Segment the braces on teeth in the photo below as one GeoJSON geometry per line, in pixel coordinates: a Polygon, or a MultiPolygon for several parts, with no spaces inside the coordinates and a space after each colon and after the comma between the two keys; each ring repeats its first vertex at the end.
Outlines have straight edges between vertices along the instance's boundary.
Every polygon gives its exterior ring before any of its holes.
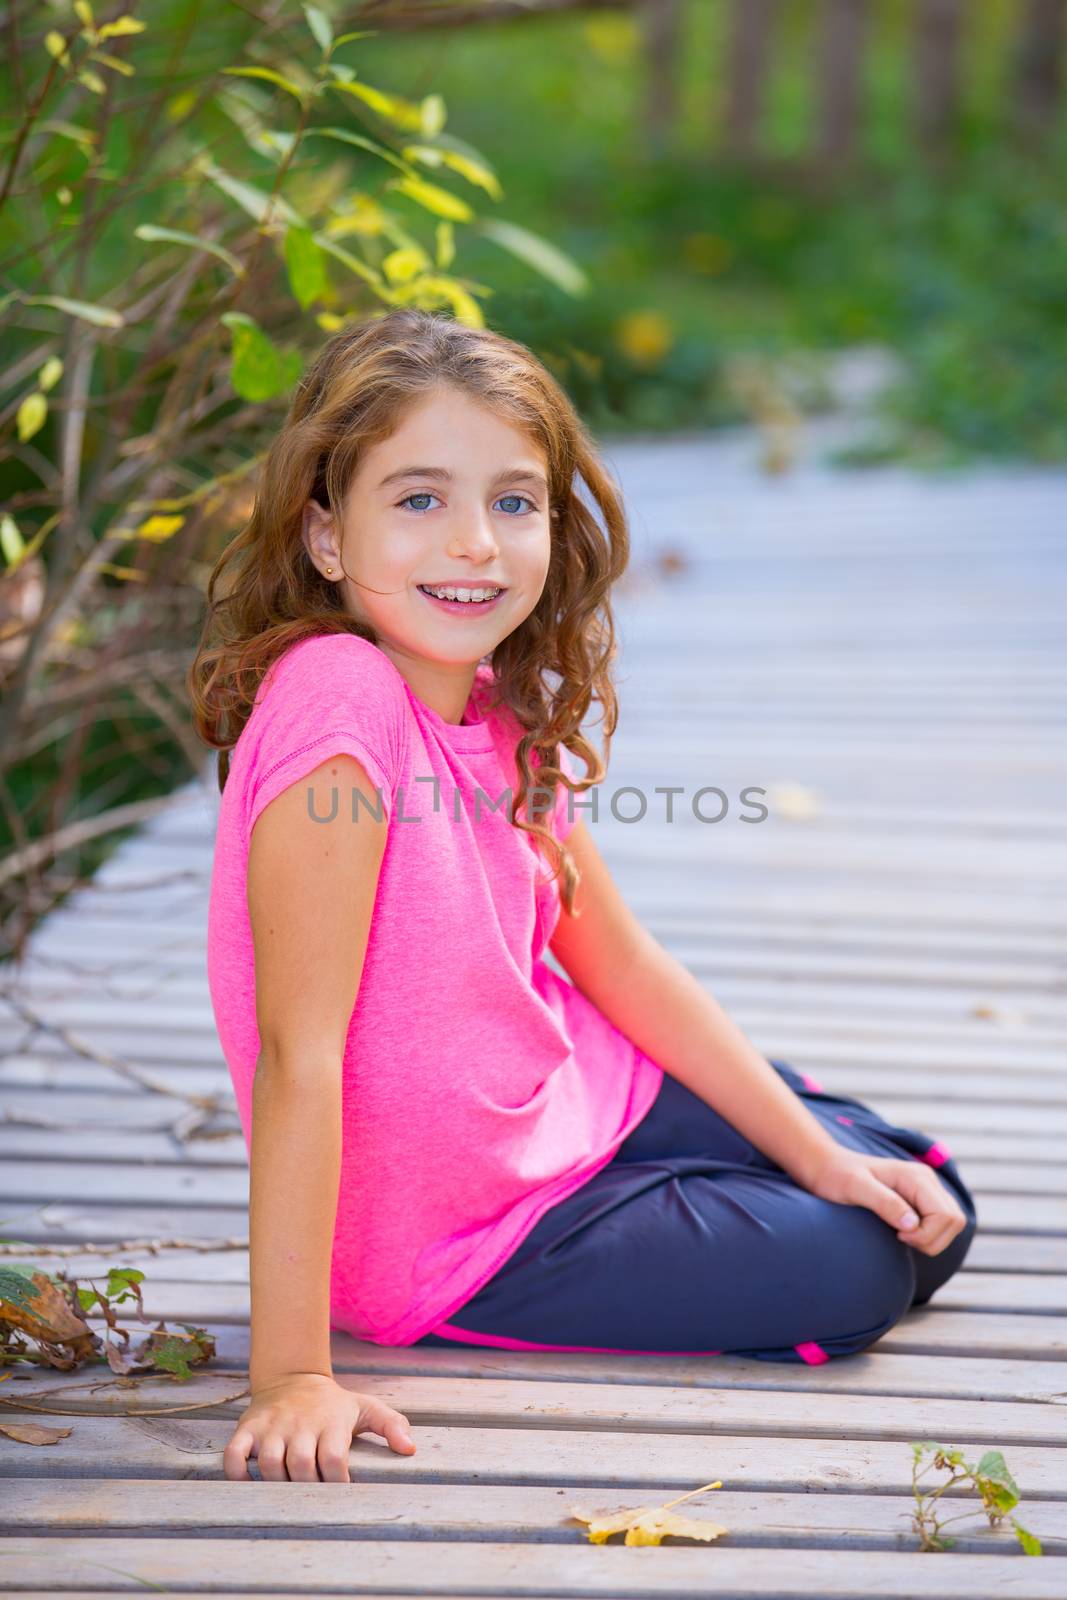
{"type": "Polygon", "coordinates": [[[476,601],[482,601],[494,598],[502,591],[498,588],[463,588],[449,587],[442,589],[434,589],[419,585],[424,592],[438,598],[457,599],[465,602],[476,601]]]}

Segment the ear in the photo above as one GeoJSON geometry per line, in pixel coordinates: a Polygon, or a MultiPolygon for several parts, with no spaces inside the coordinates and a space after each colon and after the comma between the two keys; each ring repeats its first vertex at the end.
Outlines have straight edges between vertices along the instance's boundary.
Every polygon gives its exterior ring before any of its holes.
{"type": "Polygon", "coordinates": [[[312,498],[305,502],[302,518],[302,538],[312,562],[326,576],[325,570],[329,565],[336,572],[340,570],[340,552],[336,538],[333,516],[312,498]]]}

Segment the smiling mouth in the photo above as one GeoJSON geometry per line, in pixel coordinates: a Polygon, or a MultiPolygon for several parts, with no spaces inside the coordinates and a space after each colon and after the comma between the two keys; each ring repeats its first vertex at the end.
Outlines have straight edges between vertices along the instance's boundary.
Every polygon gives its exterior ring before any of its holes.
{"type": "MultiPolygon", "coordinates": [[[[508,591],[503,588],[498,588],[496,593],[489,599],[461,599],[442,597],[423,585],[417,585],[418,590],[437,608],[455,614],[467,613],[472,614],[482,614],[493,608],[508,591]]],[[[482,588],[491,587],[471,585],[467,591],[477,593],[482,588]]]]}

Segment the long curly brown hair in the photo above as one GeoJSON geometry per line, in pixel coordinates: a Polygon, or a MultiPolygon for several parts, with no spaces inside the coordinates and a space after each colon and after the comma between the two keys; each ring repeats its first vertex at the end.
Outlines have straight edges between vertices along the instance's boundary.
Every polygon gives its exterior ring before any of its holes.
{"type": "Polygon", "coordinates": [[[499,701],[511,709],[523,731],[515,748],[520,785],[510,820],[542,842],[570,913],[579,875],[571,854],[540,816],[518,817],[533,784],[555,795],[560,782],[578,794],[603,780],[619,711],[611,671],[618,645],[609,597],[629,558],[629,537],[622,497],[600,462],[588,431],[555,378],[527,347],[492,330],[468,327],[440,313],[401,307],[346,326],[327,341],[298,386],[281,429],[265,454],[250,520],[220,555],[210,575],[202,634],[186,678],[197,734],[219,753],[218,788],[224,789],[232,750],[251,712],[258,686],[276,657],[309,635],[346,631],[378,643],[375,629],[346,612],[340,591],[312,563],[302,538],[304,503],[312,497],[340,519],[346,490],[365,452],[397,428],[407,407],[431,390],[450,384],[521,428],[543,450],[548,465],[551,549],[545,588],[532,612],[490,655],[499,701]],[[579,730],[594,700],[602,706],[603,757],[579,730]],[[586,777],[570,783],[559,767],[559,744],[587,763],[586,777]],[[602,515],[603,529],[577,491],[581,481],[602,515]]]}

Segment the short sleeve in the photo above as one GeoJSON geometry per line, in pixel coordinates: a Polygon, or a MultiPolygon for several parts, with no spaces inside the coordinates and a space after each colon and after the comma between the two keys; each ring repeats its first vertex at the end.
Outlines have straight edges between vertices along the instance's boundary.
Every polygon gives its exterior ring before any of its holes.
{"type": "Polygon", "coordinates": [[[245,793],[246,838],[250,836],[257,819],[269,802],[332,756],[348,753],[362,764],[379,796],[381,815],[391,818],[400,765],[406,703],[398,671],[377,647],[359,636],[339,633],[301,640],[275,662],[245,732],[252,735],[245,793]]]}
{"type": "MultiPolygon", "coordinates": [[[[558,839],[564,841],[583,816],[586,812],[575,809],[573,816],[569,815],[572,802],[572,791],[561,783],[557,792],[554,820],[554,831],[558,839]]],[[[566,747],[559,744],[559,764],[561,769],[571,780],[576,780],[579,774],[576,762],[566,747]]],[[[576,794],[573,798],[575,802],[579,798],[576,794]]]]}

